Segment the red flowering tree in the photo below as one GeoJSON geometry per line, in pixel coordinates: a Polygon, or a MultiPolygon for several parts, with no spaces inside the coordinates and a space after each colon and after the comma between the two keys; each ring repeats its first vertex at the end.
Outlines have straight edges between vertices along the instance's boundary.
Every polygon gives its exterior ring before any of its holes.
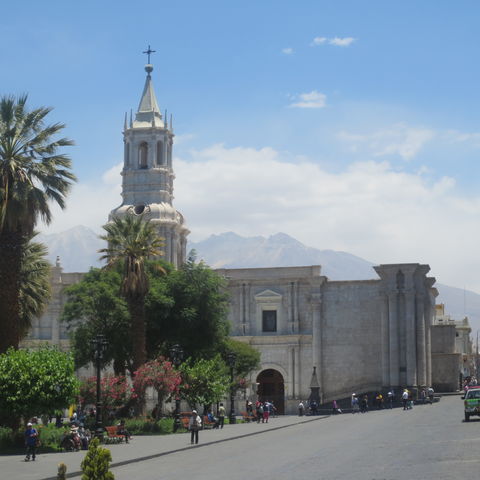
{"type": "Polygon", "coordinates": [[[178,393],[182,379],[180,374],[175,368],[171,362],[161,356],[156,359],[147,362],[138,369],[135,373],[133,382],[135,392],[140,398],[144,398],[145,392],[148,387],[154,388],[158,395],[158,404],[160,404],[164,399],[170,395],[178,393]]]}
{"type": "MultiPolygon", "coordinates": [[[[116,376],[106,375],[101,380],[102,401],[105,409],[110,410],[121,407],[127,404],[131,399],[136,397],[134,390],[129,383],[127,378],[124,376],[116,376]]],[[[90,377],[81,382],[80,391],[80,400],[82,404],[94,404],[96,401],[96,377],[90,377]]]]}

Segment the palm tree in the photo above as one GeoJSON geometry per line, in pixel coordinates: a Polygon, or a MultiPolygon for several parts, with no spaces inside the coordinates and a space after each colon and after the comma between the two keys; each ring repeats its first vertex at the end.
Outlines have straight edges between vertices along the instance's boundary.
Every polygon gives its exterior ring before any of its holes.
{"type": "Polygon", "coordinates": [[[126,299],[131,319],[131,330],[133,358],[132,364],[134,372],[146,362],[145,303],[145,298],[149,290],[149,282],[145,267],[145,262],[149,257],[160,256],[164,241],[158,235],[153,225],[147,220],[133,214],[120,218],[115,218],[109,223],[102,227],[108,233],[99,237],[108,242],[108,247],[98,251],[104,254],[100,259],[107,261],[106,269],[119,263],[123,264],[123,278],[121,288],[121,293],[126,299]]]}
{"type": "Polygon", "coordinates": [[[39,217],[47,224],[51,222],[50,200],[56,203],[63,209],[65,205],[65,197],[75,177],[71,171],[71,161],[66,155],[57,153],[59,148],[72,145],[72,141],[65,138],[53,139],[66,125],[59,123],[45,125],[44,120],[52,108],[41,107],[30,111],[26,107],[27,95],[17,97],[5,96],[0,99],[0,332],[0,354],[10,346],[18,348],[20,336],[20,307],[19,303],[22,253],[39,217]]]}
{"type": "Polygon", "coordinates": [[[32,241],[32,238],[23,250],[22,255],[21,269],[20,290],[20,318],[19,333],[21,338],[27,335],[32,323],[32,319],[43,314],[48,304],[51,297],[50,272],[51,270],[50,265],[46,257],[48,252],[47,248],[44,244],[32,241]]]}

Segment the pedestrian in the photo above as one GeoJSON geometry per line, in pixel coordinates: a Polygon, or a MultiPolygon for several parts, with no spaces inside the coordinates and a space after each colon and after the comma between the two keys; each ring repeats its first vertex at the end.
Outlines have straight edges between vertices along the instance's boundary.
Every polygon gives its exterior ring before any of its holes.
{"type": "Polygon", "coordinates": [[[408,406],[408,402],[409,394],[407,389],[404,389],[403,393],[402,394],[402,398],[403,410],[407,410],[408,406]]]}
{"type": "Polygon", "coordinates": [[[221,429],[223,429],[225,416],[226,412],[225,408],[222,402],[220,405],[218,409],[218,427],[221,429]]]}
{"type": "Polygon", "coordinates": [[[263,414],[262,423],[268,423],[269,418],[270,414],[270,403],[267,401],[265,401],[263,407],[263,414]]]}
{"type": "Polygon", "coordinates": [[[191,433],[191,444],[198,444],[199,433],[198,435],[198,433],[201,428],[202,424],[202,421],[196,410],[192,410],[192,414],[189,421],[189,429],[191,433]]]}
{"type": "Polygon", "coordinates": [[[262,402],[258,401],[257,401],[256,405],[256,409],[257,423],[260,423],[261,420],[263,424],[263,416],[264,410],[262,402]]]}
{"type": "Polygon", "coordinates": [[[117,434],[120,435],[124,435],[125,437],[125,442],[128,444],[131,437],[130,433],[127,430],[125,426],[125,420],[122,419],[117,425],[117,434]]]}
{"type": "Polygon", "coordinates": [[[33,426],[31,422],[27,423],[27,428],[24,433],[26,450],[26,455],[25,460],[27,463],[30,459],[30,455],[32,457],[32,461],[35,461],[36,457],[36,450],[38,439],[38,434],[37,430],[33,426]]]}
{"type": "Polygon", "coordinates": [[[430,388],[429,386],[427,394],[428,393],[429,402],[432,406],[434,399],[434,390],[431,386],[430,388]]]}
{"type": "Polygon", "coordinates": [[[312,401],[310,405],[311,415],[317,415],[317,413],[318,405],[316,401],[312,401]]]}
{"type": "Polygon", "coordinates": [[[367,413],[368,409],[368,397],[366,394],[362,397],[361,404],[361,413],[367,413]]]}
{"type": "Polygon", "coordinates": [[[332,403],[332,415],[336,415],[338,412],[338,406],[336,400],[333,400],[332,403]]]}
{"type": "Polygon", "coordinates": [[[394,394],[393,390],[389,390],[389,392],[387,394],[388,404],[390,409],[394,408],[393,407],[394,394]]]}
{"type": "Polygon", "coordinates": [[[427,395],[425,388],[422,388],[421,393],[420,391],[420,395],[421,403],[424,404],[426,403],[426,399],[427,395]]]}
{"type": "Polygon", "coordinates": [[[305,407],[302,401],[301,400],[298,406],[299,415],[300,417],[304,415],[305,407]]]}

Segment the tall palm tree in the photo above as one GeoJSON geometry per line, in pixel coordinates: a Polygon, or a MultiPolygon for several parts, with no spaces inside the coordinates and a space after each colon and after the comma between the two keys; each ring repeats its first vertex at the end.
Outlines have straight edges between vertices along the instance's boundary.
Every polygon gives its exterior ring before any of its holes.
{"type": "Polygon", "coordinates": [[[49,205],[50,200],[56,203],[63,209],[65,206],[65,197],[75,177],[71,171],[71,160],[65,155],[57,152],[62,147],[73,145],[72,141],[66,138],[54,139],[66,125],[59,123],[45,126],[45,118],[52,108],[42,107],[29,111],[26,105],[27,95],[18,97],[8,96],[0,97],[0,332],[0,354],[10,346],[18,348],[20,333],[20,275],[22,252],[32,233],[38,219],[41,218],[46,224],[50,223],[52,217],[49,205]]]}
{"type": "Polygon", "coordinates": [[[33,318],[38,317],[43,314],[49,302],[51,295],[50,275],[51,267],[46,257],[48,253],[47,247],[43,244],[30,239],[23,250],[22,255],[20,289],[20,318],[19,333],[21,338],[27,335],[31,327],[33,318]]]}
{"type": "Polygon", "coordinates": [[[153,225],[147,220],[133,214],[120,218],[115,218],[103,227],[107,234],[99,237],[108,242],[108,247],[98,251],[104,254],[100,259],[107,261],[106,269],[120,262],[123,266],[124,270],[121,289],[121,293],[126,299],[131,319],[131,330],[133,358],[132,363],[134,372],[146,362],[145,298],[149,290],[149,282],[145,267],[146,260],[150,257],[160,256],[164,241],[158,235],[153,225]]]}

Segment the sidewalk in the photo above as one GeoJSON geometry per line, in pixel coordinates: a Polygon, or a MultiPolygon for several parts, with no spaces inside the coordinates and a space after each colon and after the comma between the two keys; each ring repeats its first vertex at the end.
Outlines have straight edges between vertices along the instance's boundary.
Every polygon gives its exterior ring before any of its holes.
{"type": "MultiPolygon", "coordinates": [[[[203,430],[199,432],[199,445],[190,445],[190,433],[152,436],[135,436],[129,444],[119,444],[105,445],[112,453],[112,468],[130,463],[138,462],[180,451],[188,450],[248,436],[261,434],[290,426],[320,420],[326,416],[306,416],[302,417],[294,416],[280,416],[282,417],[271,418],[267,424],[247,423],[242,423],[234,425],[227,425],[221,430],[203,430]]],[[[85,455],[86,451],[71,452],[39,454],[36,461],[24,462],[24,455],[10,455],[0,456],[0,470],[2,478],[13,478],[19,480],[56,480],[58,464],[64,462],[67,466],[67,479],[81,476],[80,464],[85,455]]]]}

